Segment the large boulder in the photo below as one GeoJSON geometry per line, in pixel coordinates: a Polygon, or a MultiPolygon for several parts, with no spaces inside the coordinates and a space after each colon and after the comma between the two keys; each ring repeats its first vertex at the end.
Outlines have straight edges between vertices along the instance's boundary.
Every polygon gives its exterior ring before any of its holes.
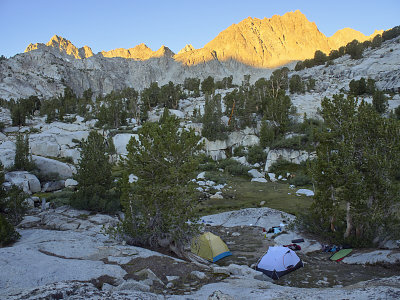
{"type": "Polygon", "coordinates": [[[203,138],[205,145],[205,151],[207,155],[211,156],[214,160],[225,159],[226,157],[225,151],[229,149],[231,150],[239,146],[243,146],[247,147],[259,144],[259,138],[254,134],[254,130],[247,128],[240,131],[230,133],[226,140],[222,140],[210,141],[205,138],[203,138]]]}
{"type": "Polygon", "coordinates": [[[4,168],[8,168],[12,166],[13,166],[14,162],[16,148],[15,143],[14,143],[10,141],[5,141],[0,144],[0,160],[4,167],[4,168]]]}
{"type": "Polygon", "coordinates": [[[76,148],[69,148],[68,146],[64,145],[61,146],[60,156],[65,158],[69,157],[73,159],[72,160],[76,165],[79,161],[80,157],[80,150],[76,148]]]}
{"type": "Polygon", "coordinates": [[[57,142],[55,136],[51,135],[53,134],[39,133],[41,134],[31,134],[30,136],[29,143],[32,154],[37,155],[43,156],[58,157],[60,156],[60,146],[57,142]]]}
{"type": "Polygon", "coordinates": [[[311,153],[311,154],[304,150],[281,149],[280,149],[275,149],[268,151],[265,167],[265,172],[268,172],[270,167],[280,159],[282,159],[295,164],[299,164],[309,159],[313,159],[315,157],[315,153],[311,153]]]}
{"type": "Polygon", "coordinates": [[[244,146],[246,147],[255,145],[259,144],[259,138],[253,133],[248,130],[244,130],[242,131],[234,132],[230,133],[228,137],[227,142],[228,147],[233,147],[244,146]]]}
{"type": "Polygon", "coordinates": [[[208,139],[204,138],[201,140],[204,141],[205,146],[205,150],[207,153],[212,151],[216,151],[223,150],[227,149],[227,142],[222,140],[209,141],[208,139]]]}
{"type": "Polygon", "coordinates": [[[47,182],[45,183],[42,189],[42,192],[51,192],[63,189],[64,187],[65,189],[65,180],[56,180],[58,181],[53,181],[47,182]]]}
{"type": "Polygon", "coordinates": [[[113,138],[113,142],[115,146],[117,154],[120,155],[125,155],[127,154],[127,150],[126,147],[132,137],[138,140],[138,136],[137,134],[133,134],[124,133],[120,134],[116,134],[113,138]]]}
{"type": "Polygon", "coordinates": [[[314,192],[312,190],[306,189],[300,189],[296,191],[296,194],[303,195],[311,197],[314,196],[314,192]]]}
{"type": "Polygon", "coordinates": [[[261,173],[257,170],[256,169],[252,169],[248,171],[249,175],[253,177],[254,178],[264,178],[265,176],[265,175],[261,173]]]}
{"type": "Polygon", "coordinates": [[[7,138],[7,137],[4,133],[0,132],[0,141],[2,141],[2,142],[8,139],[7,138]]]}
{"type": "Polygon", "coordinates": [[[70,178],[66,180],[65,183],[65,187],[68,188],[68,187],[73,188],[77,186],[78,184],[79,183],[75,180],[70,178]]]}
{"type": "Polygon", "coordinates": [[[214,141],[210,141],[203,137],[202,141],[204,141],[205,147],[204,147],[206,154],[212,157],[212,159],[217,160],[225,159],[226,158],[225,149],[227,149],[227,145],[226,141],[218,140],[214,141]]]}
{"type": "Polygon", "coordinates": [[[185,117],[185,113],[179,110],[177,110],[169,109],[170,114],[173,115],[179,119],[184,119],[185,117]]]}
{"type": "Polygon", "coordinates": [[[41,191],[41,187],[40,182],[36,176],[26,171],[12,171],[14,172],[9,172],[5,174],[5,181],[11,183],[11,184],[19,187],[26,193],[30,194],[35,193],[41,191]]]}
{"type": "Polygon", "coordinates": [[[62,153],[67,148],[72,148],[76,145],[76,141],[85,140],[89,133],[87,126],[84,125],[55,122],[54,123],[43,125],[41,129],[43,131],[40,133],[30,135],[30,145],[32,153],[39,156],[62,157],[72,156],[74,159],[74,156],[69,153],[62,153]]]}
{"type": "Polygon", "coordinates": [[[32,157],[34,162],[42,175],[46,175],[50,176],[55,175],[60,179],[64,179],[71,178],[76,172],[76,168],[72,165],[55,160],[39,156],[33,155],[32,157]]]}

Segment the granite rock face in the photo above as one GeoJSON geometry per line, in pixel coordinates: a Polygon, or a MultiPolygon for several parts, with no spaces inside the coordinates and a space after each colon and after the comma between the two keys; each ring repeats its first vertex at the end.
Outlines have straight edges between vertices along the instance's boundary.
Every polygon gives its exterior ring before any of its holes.
{"type": "Polygon", "coordinates": [[[23,190],[26,193],[30,194],[35,193],[41,191],[41,187],[40,182],[36,176],[26,171],[12,171],[14,172],[9,172],[5,174],[5,181],[10,183],[13,185],[17,186],[23,190]]]}
{"type": "Polygon", "coordinates": [[[41,174],[50,176],[55,175],[62,179],[66,179],[70,178],[76,173],[76,169],[75,166],[52,159],[47,158],[39,156],[33,155],[32,158],[33,161],[39,170],[41,174]]]}
{"type": "Polygon", "coordinates": [[[309,159],[313,159],[315,157],[315,153],[310,153],[304,150],[282,149],[275,149],[271,150],[267,149],[267,157],[265,165],[265,172],[268,172],[270,167],[280,159],[282,159],[295,164],[299,164],[309,159]]]}
{"type": "MultiPolygon", "coordinates": [[[[309,21],[299,10],[267,19],[248,18],[227,28],[201,49],[194,49],[189,44],[176,55],[165,45],[155,52],[143,44],[127,49],[119,48],[94,54],[88,46],[78,48],[65,38],[56,35],[46,44],[30,44],[24,53],[15,56],[0,63],[0,97],[5,99],[27,97],[33,95],[48,98],[61,94],[66,84],[79,96],[90,87],[95,95],[101,95],[128,87],[132,87],[139,90],[149,86],[151,82],[158,82],[160,86],[169,82],[182,83],[185,78],[192,77],[203,79],[210,75],[219,80],[232,74],[234,83],[241,84],[244,75],[250,74],[253,82],[262,77],[268,77],[272,72],[271,68],[293,63],[297,61],[313,57],[316,50],[320,50],[326,53],[355,39],[361,42],[372,38],[378,31],[369,36],[348,28],[339,31],[331,37],[327,37],[320,32],[315,23],[309,21]]],[[[390,79],[390,86],[396,85],[399,80],[392,73],[399,70],[393,67],[393,58],[399,54],[394,51],[391,55],[381,57],[389,62],[380,66],[386,74],[381,74],[390,79]]],[[[351,78],[360,75],[356,72],[350,74],[351,78]]],[[[372,68],[369,72],[374,72],[372,68]]],[[[382,85],[386,85],[382,80],[382,85]]]]}

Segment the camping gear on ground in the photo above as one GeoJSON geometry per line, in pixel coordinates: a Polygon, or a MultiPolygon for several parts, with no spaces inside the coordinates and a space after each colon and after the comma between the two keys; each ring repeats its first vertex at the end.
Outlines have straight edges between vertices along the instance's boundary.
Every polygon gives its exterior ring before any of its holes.
{"type": "Polygon", "coordinates": [[[304,242],[304,239],[296,239],[291,241],[293,243],[299,243],[304,242]]]}
{"type": "Polygon", "coordinates": [[[269,247],[268,251],[263,256],[258,262],[256,266],[256,270],[260,271],[271,278],[276,280],[284,275],[289,273],[301,267],[303,267],[303,263],[296,253],[287,247],[279,246],[274,247],[269,247]]]}
{"type": "Polygon", "coordinates": [[[274,226],[270,228],[267,233],[272,233],[276,234],[282,231],[281,227],[279,226],[274,226]]]}
{"type": "Polygon", "coordinates": [[[216,262],[224,257],[232,255],[227,246],[222,240],[219,236],[217,236],[210,232],[206,232],[192,239],[191,248],[191,252],[203,258],[212,262],[216,262]]]}
{"type": "Polygon", "coordinates": [[[341,250],[343,247],[342,246],[332,245],[333,246],[329,245],[322,245],[322,251],[325,252],[335,252],[341,250]]]}
{"type": "Polygon", "coordinates": [[[287,245],[283,245],[283,247],[287,247],[292,250],[295,251],[301,250],[301,246],[300,246],[296,244],[291,244],[287,245]]]}
{"type": "Polygon", "coordinates": [[[330,257],[330,260],[335,261],[340,261],[346,256],[352,252],[352,249],[341,249],[341,250],[337,252],[330,257]]]}

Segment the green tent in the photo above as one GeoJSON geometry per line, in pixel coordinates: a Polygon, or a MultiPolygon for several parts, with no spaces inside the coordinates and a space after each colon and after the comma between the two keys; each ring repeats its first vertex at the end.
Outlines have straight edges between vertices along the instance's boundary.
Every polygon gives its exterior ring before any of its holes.
{"type": "Polygon", "coordinates": [[[212,262],[216,262],[224,257],[232,255],[227,246],[222,240],[219,236],[217,236],[210,232],[206,232],[201,235],[193,238],[191,246],[191,252],[203,258],[212,262]]]}

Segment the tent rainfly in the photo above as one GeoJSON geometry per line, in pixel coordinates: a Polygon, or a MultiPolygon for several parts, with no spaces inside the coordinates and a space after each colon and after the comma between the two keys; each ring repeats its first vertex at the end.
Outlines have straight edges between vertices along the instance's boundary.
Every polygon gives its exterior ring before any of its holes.
{"type": "Polygon", "coordinates": [[[303,263],[296,253],[290,249],[286,247],[280,246],[274,247],[269,247],[267,253],[261,258],[257,264],[256,270],[261,271],[272,279],[276,280],[284,275],[289,273],[301,267],[303,267],[303,263]]]}
{"type": "Polygon", "coordinates": [[[222,240],[219,236],[217,236],[210,232],[206,232],[194,238],[193,238],[191,246],[191,252],[203,258],[212,262],[215,262],[227,256],[232,255],[227,246],[222,240]]]}

